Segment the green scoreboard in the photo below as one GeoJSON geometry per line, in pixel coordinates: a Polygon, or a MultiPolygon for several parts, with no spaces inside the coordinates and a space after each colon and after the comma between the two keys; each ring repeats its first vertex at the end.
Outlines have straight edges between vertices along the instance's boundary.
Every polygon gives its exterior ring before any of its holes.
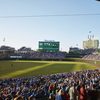
{"type": "Polygon", "coordinates": [[[44,40],[46,41],[39,41],[39,45],[38,48],[39,46],[39,51],[46,52],[59,52],[59,48],[60,44],[58,41],[50,41],[44,40]]]}

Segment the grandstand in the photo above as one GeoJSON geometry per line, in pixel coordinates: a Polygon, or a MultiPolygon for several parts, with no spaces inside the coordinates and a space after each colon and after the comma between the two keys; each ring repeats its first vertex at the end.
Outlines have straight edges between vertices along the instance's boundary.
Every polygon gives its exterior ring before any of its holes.
{"type": "Polygon", "coordinates": [[[90,60],[95,60],[100,61],[100,54],[88,54],[90,55],[86,55],[81,59],[90,60]]]}

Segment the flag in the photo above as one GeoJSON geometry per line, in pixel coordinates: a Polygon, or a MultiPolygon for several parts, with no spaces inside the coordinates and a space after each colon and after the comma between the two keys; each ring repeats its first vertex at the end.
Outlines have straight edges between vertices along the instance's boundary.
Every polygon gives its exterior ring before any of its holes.
{"type": "Polygon", "coordinates": [[[89,40],[89,36],[88,34],[88,38],[89,40]]]}
{"type": "Polygon", "coordinates": [[[4,37],[3,42],[5,42],[5,38],[4,37]]]}
{"type": "Polygon", "coordinates": [[[91,37],[94,38],[94,35],[91,37]]]}
{"type": "Polygon", "coordinates": [[[89,31],[90,34],[92,31],[89,31]]]}

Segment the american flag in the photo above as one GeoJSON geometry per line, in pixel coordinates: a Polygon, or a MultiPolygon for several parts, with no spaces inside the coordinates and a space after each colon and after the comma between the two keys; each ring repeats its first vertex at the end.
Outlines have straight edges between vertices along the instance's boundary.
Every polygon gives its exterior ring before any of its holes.
{"type": "Polygon", "coordinates": [[[3,42],[5,42],[5,38],[3,38],[3,42]]]}

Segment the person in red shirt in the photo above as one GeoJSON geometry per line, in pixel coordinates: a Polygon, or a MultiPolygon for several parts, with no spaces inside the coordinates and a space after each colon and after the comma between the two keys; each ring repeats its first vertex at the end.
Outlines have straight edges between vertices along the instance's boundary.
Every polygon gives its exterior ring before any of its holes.
{"type": "Polygon", "coordinates": [[[81,83],[79,93],[79,100],[87,100],[86,96],[87,98],[86,94],[87,96],[86,91],[84,84],[81,83]]]}

